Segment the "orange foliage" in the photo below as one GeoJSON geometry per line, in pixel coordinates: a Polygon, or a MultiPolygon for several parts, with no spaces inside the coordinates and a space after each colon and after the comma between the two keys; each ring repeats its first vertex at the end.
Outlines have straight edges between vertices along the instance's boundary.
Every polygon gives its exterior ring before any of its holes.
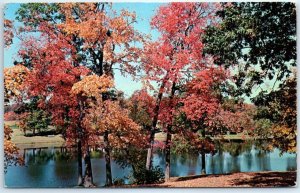
{"type": "Polygon", "coordinates": [[[92,49],[92,53],[97,53],[97,51],[103,52],[103,58],[109,69],[114,64],[119,63],[121,68],[121,72],[127,72],[131,74],[135,72],[135,68],[131,62],[136,62],[139,58],[141,51],[142,50],[133,43],[143,41],[143,35],[136,31],[132,25],[132,24],[136,22],[136,16],[135,14],[122,9],[121,12],[118,16],[110,7],[109,10],[104,8],[105,3],[64,3],[60,5],[61,11],[66,17],[66,21],[57,26],[68,35],[75,35],[84,39],[83,50],[92,49]],[[115,51],[117,47],[121,51],[115,51]]]}
{"type": "Polygon", "coordinates": [[[4,171],[6,172],[8,166],[15,165],[22,165],[24,164],[24,160],[20,156],[18,150],[20,149],[16,147],[16,146],[11,140],[11,135],[13,131],[9,126],[5,125],[4,126],[4,171]]]}
{"type": "Polygon", "coordinates": [[[91,129],[100,133],[107,131],[109,132],[109,140],[111,147],[118,148],[125,148],[130,145],[139,146],[143,146],[146,141],[144,137],[141,133],[141,127],[137,124],[131,119],[129,117],[127,110],[122,108],[117,101],[106,100],[106,101],[94,103],[88,111],[87,115],[84,118],[83,123],[84,127],[92,128],[91,129]]]}
{"type": "Polygon", "coordinates": [[[93,97],[100,98],[101,95],[100,94],[104,92],[107,92],[109,88],[113,87],[114,84],[112,79],[109,77],[105,75],[104,75],[100,77],[96,75],[88,75],[90,76],[85,76],[82,80],[74,84],[71,91],[71,94],[74,94],[78,96],[89,97],[93,97]]]}
{"type": "Polygon", "coordinates": [[[8,99],[10,98],[17,97],[21,96],[22,92],[22,91],[24,88],[24,84],[23,84],[28,76],[29,72],[29,71],[25,66],[21,65],[17,65],[12,67],[4,69],[4,81],[5,99],[9,100],[8,99]]]}

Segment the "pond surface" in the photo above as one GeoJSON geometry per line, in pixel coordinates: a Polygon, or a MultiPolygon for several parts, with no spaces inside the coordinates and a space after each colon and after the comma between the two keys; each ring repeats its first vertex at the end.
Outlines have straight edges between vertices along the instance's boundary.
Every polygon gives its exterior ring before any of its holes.
{"type": "MultiPolygon", "coordinates": [[[[74,187],[77,183],[77,162],[76,153],[71,151],[70,149],[49,147],[41,149],[27,149],[21,152],[25,160],[25,166],[10,166],[5,176],[5,185],[8,187],[74,187]]],[[[236,143],[230,142],[217,146],[218,150],[215,154],[206,154],[206,170],[207,174],[224,174],[238,172],[276,171],[294,171],[297,169],[296,160],[296,154],[291,154],[285,153],[281,155],[279,150],[268,151],[262,150],[259,146],[252,143],[236,143]]],[[[171,176],[184,176],[201,174],[201,155],[186,155],[171,154],[171,176]]],[[[104,186],[105,182],[105,162],[103,154],[97,152],[93,152],[92,164],[94,183],[98,186],[104,186]]],[[[125,168],[120,167],[116,162],[112,161],[112,172],[113,178],[123,178],[129,175],[131,171],[131,167],[125,168]]],[[[154,166],[159,165],[163,170],[165,166],[164,159],[164,153],[158,150],[154,155],[154,166]]],[[[128,184],[128,179],[124,181],[128,184]]]]}

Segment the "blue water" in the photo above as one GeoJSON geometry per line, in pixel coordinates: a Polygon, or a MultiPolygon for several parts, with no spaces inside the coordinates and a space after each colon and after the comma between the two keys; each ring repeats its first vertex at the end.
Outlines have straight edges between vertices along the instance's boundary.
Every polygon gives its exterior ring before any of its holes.
{"type": "MultiPolygon", "coordinates": [[[[22,152],[25,159],[25,166],[10,166],[5,175],[5,185],[8,187],[74,187],[77,183],[77,161],[76,154],[70,152],[66,153],[59,148],[53,148],[49,147],[44,149],[28,149],[22,152]]],[[[294,171],[297,169],[296,160],[296,154],[285,153],[281,155],[279,150],[275,149],[271,152],[260,150],[253,145],[245,150],[240,150],[233,153],[225,150],[219,151],[214,154],[206,154],[206,174],[224,174],[238,172],[276,171],[294,171]]],[[[194,155],[184,154],[186,155],[171,154],[171,176],[184,176],[201,174],[201,155],[194,155]]],[[[105,162],[103,154],[91,159],[92,165],[94,183],[98,186],[104,186],[105,182],[105,162]]],[[[124,178],[127,183],[129,182],[125,177],[129,175],[132,167],[122,168],[112,160],[112,173],[113,179],[118,178],[124,178]]],[[[165,165],[163,152],[155,152],[153,159],[153,164],[159,166],[164,169],[165,165]]]]}

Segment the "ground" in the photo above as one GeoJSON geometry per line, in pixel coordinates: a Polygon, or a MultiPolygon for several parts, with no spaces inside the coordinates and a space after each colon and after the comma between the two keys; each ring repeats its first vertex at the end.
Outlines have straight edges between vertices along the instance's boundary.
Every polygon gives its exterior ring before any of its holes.
{"type": "MultiPolygon", "coordinates": [[[[293,171],[289,172],[260,172],[238,173],[218,175],[208,175],[200,176],[202,175],[183,177],[175,177],[170,179],[170,182],[166,182],[161,184],[149,185],[145,187],[155,187],[159,188],[168,187],[172,188],[173,187],[281,187],[296,186],[296,172],[293,171]]],[[[131,187],[142,187],[140,186],[128,186],[131,187]]],[[[145,185],[142,185],[143,188],[145,185]]]]}

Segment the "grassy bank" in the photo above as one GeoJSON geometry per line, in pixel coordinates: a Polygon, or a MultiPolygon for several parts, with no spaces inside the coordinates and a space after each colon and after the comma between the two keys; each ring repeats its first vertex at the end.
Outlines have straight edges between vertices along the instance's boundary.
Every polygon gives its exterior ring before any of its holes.
{"type": "MultiPolygon", "coordinates": [[[[5,124],[9,126],[13,129],[12,141],[21,149],[26,148],[38,148],[50,146],[53,147],[59,147],[64,145],[65,141],[62,136],[63,135],[58,135],[38,136],[31,136],[33,137],[24,136],[23,132],[20,130],[17,124],[19,122],[15,121],[5,121],[5,124]]],[[[214,139],[235,140],[242,140],[253,139],[252,137],[243,135],[242,134],[238,134],[236,135],[226,135],[219,137],[215,137],[214,139]]],[[[165,141],[166,139],[166,134],[162,132],[155,134],[155,140],[161,141],[165,141]]]]}
{"type": "Polygon", "coordinates": [[[31,136],[33,137],[24,136],[23,132],[20,130],[17,124],[19,122],[15,121],[5,121],[5,124],[9,126],[13,130],[12,139],[11,137],[12,142],[16,144],[20,149],[31,148],[53,147],[59,147],[64,146],[65,141],[62,136],[63,135],[59,135],[39,136],[31,136]]]}

